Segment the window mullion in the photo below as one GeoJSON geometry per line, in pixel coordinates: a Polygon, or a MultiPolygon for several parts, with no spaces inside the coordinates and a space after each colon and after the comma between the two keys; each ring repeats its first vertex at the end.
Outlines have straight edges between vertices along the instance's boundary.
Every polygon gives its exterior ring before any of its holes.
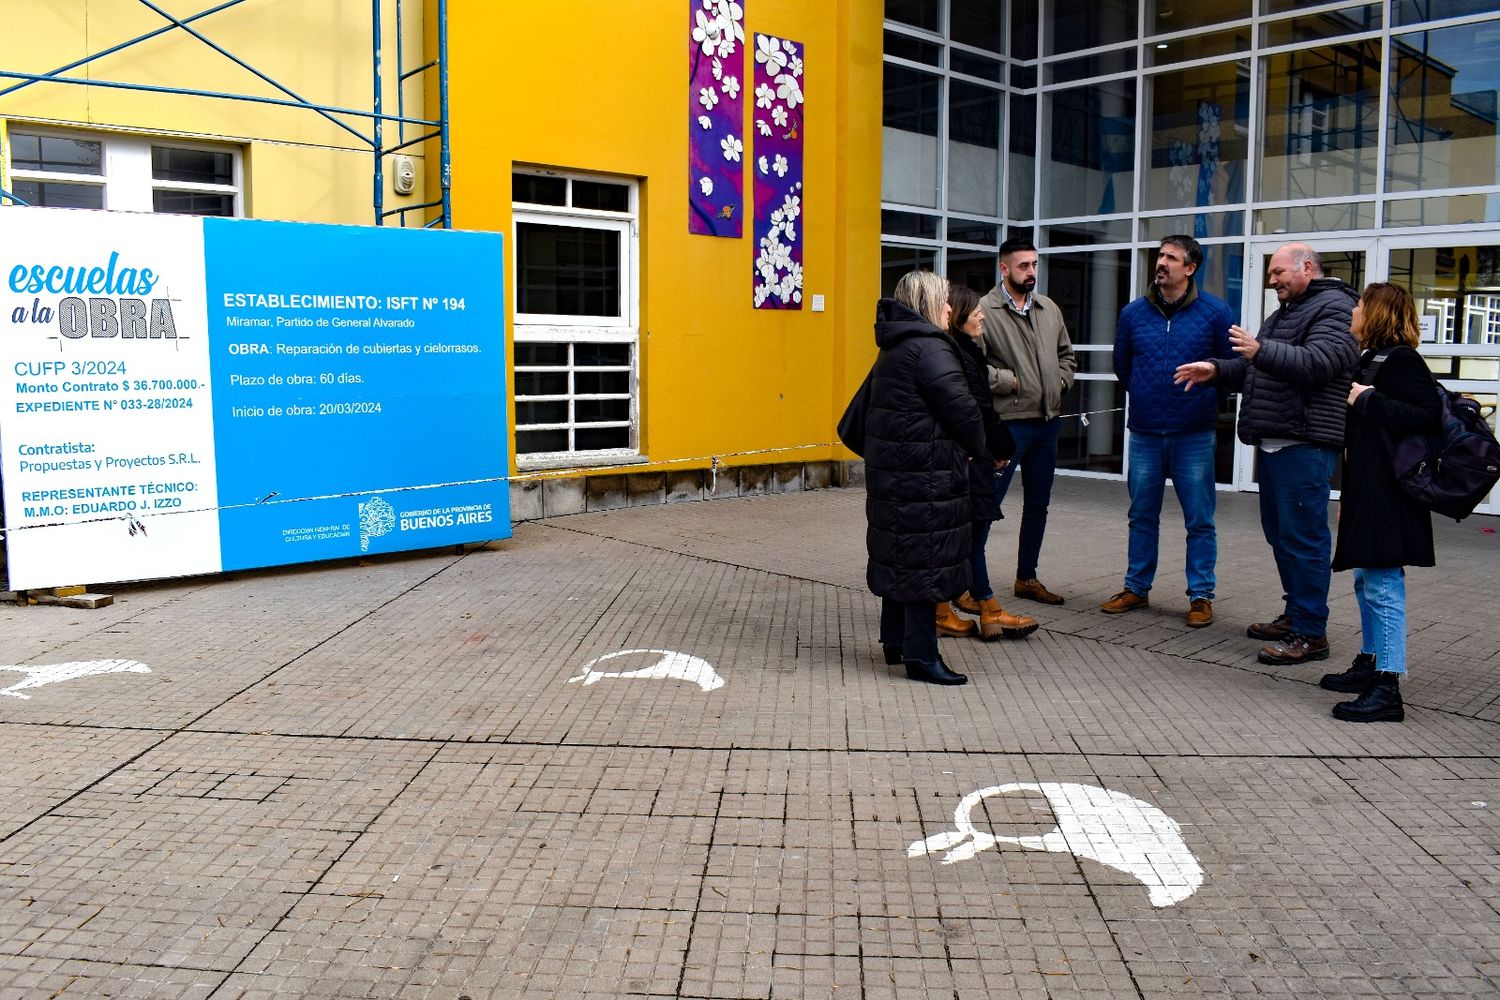
{"type": "Polygon", "coordinates": [[[118,211],[152,212],[154,207],[150,149],[148,142],[110,135],[105,141],[105,173],[107,184],[105,208],[118,211]]]}

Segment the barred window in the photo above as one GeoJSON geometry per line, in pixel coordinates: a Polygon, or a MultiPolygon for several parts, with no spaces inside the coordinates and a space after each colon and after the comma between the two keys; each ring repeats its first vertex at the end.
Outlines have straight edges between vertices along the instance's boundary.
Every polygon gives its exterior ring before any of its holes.
{"type": "Polygon", "coordinates": [[[516,320],[514,370],[517,463],[524,468],[580,466],[639,460],[638,359],[637,185],[633,180],[519,170],[513,176],[516,320]]]}

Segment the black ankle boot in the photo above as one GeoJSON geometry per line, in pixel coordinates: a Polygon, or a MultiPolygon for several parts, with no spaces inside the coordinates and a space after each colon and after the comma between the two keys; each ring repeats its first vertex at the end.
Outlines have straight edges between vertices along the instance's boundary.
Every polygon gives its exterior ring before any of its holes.
{"type": "Polygon", "coordinates": [[[939,657],[936,664],[930,666],[917,661],[905,661],[905,667],[908,678],[940,685],[964,685],[968,679],[966,675],[952,671],[939,657]]]}
{"type": "Polygon", "coordinates": [[[882,644],[884,661],[888,666],[900,665],[903,661],[902,649],[899,645],[887,644],[882,644]]]}
{"type": "Polygon", "coordinates": [[[1376,655],[1361,652],[1357,655],[1348,670],[1338,673],[1325,674],[1320,681],[1320,687],[1329,691],[1344,693],[1361,694],[1365,691],[1373,680],[1377,664],[1376,655]]]}
{"type": "Polygon", "coordinates": [[[1404,709],[1399,689],[1399,674],[1387,671],[1375,671],[1370,685],[1356,700],[1335,704],[1331,713],[1340,720],[1353,722],[1400,721],[1404,720],[1404,709]]]}

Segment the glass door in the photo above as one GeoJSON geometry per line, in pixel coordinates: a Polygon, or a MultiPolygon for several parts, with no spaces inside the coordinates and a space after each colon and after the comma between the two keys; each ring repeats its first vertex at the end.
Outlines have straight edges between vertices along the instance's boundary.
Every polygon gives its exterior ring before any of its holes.
{"type": "MultiPolygon", "coordinates": [[[[1322,256],[1324,276],[1340,278],[1359,291],[1369,282],[1371,266],[1377,259],[1374,252],[1377,240],[1368,239],[1312,240],[1306,241],[1322,256]]],[[[1285,243],[1284,241],[1252,243],[1247,261],[1248,273],[1241,326],[1256,333],[1266,320],[1280,305],[1269,283],[1269,261],[1277,249],[1285,243]]],[[[1258,491],[1256,472],[1256,449],[1235,439],[1234,485],[1238,490],[1258,491]]],[[[1236,423],[1242,397],[1236,396],[1236,423]]]]}

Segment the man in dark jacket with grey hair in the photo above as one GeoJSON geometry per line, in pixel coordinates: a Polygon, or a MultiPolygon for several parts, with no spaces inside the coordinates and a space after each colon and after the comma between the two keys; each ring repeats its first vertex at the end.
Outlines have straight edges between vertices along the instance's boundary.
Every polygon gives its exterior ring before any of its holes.
{"type": "Polygon", "coordinates": [[[1348,390],[1359,352],[1349,327],[1358,292],[1338,278],[1324,277],[1320,256],[1303,242],[1280,247],[1270,259],[1268,280],[1281,305],[1263,324],[1258,338],[1236,325],[1230,328],[1230,344],[1237,358],[1184,364],[1176,369],[1175,380],[1189,390],[1201,382],[1244,393],[1237,432],[1241,440],[1258,448],[1261,521],[1265,537],[1272,548],[1283,590],[1284,612],[1271,622],[1250,625],[1248,636],[1269,641],[1257,658],[1267,664],[1299,664],[1329,657],[1326,634],[1331,545],[1328,517],[1329,486],[1343,442],[1348,390]]]}

